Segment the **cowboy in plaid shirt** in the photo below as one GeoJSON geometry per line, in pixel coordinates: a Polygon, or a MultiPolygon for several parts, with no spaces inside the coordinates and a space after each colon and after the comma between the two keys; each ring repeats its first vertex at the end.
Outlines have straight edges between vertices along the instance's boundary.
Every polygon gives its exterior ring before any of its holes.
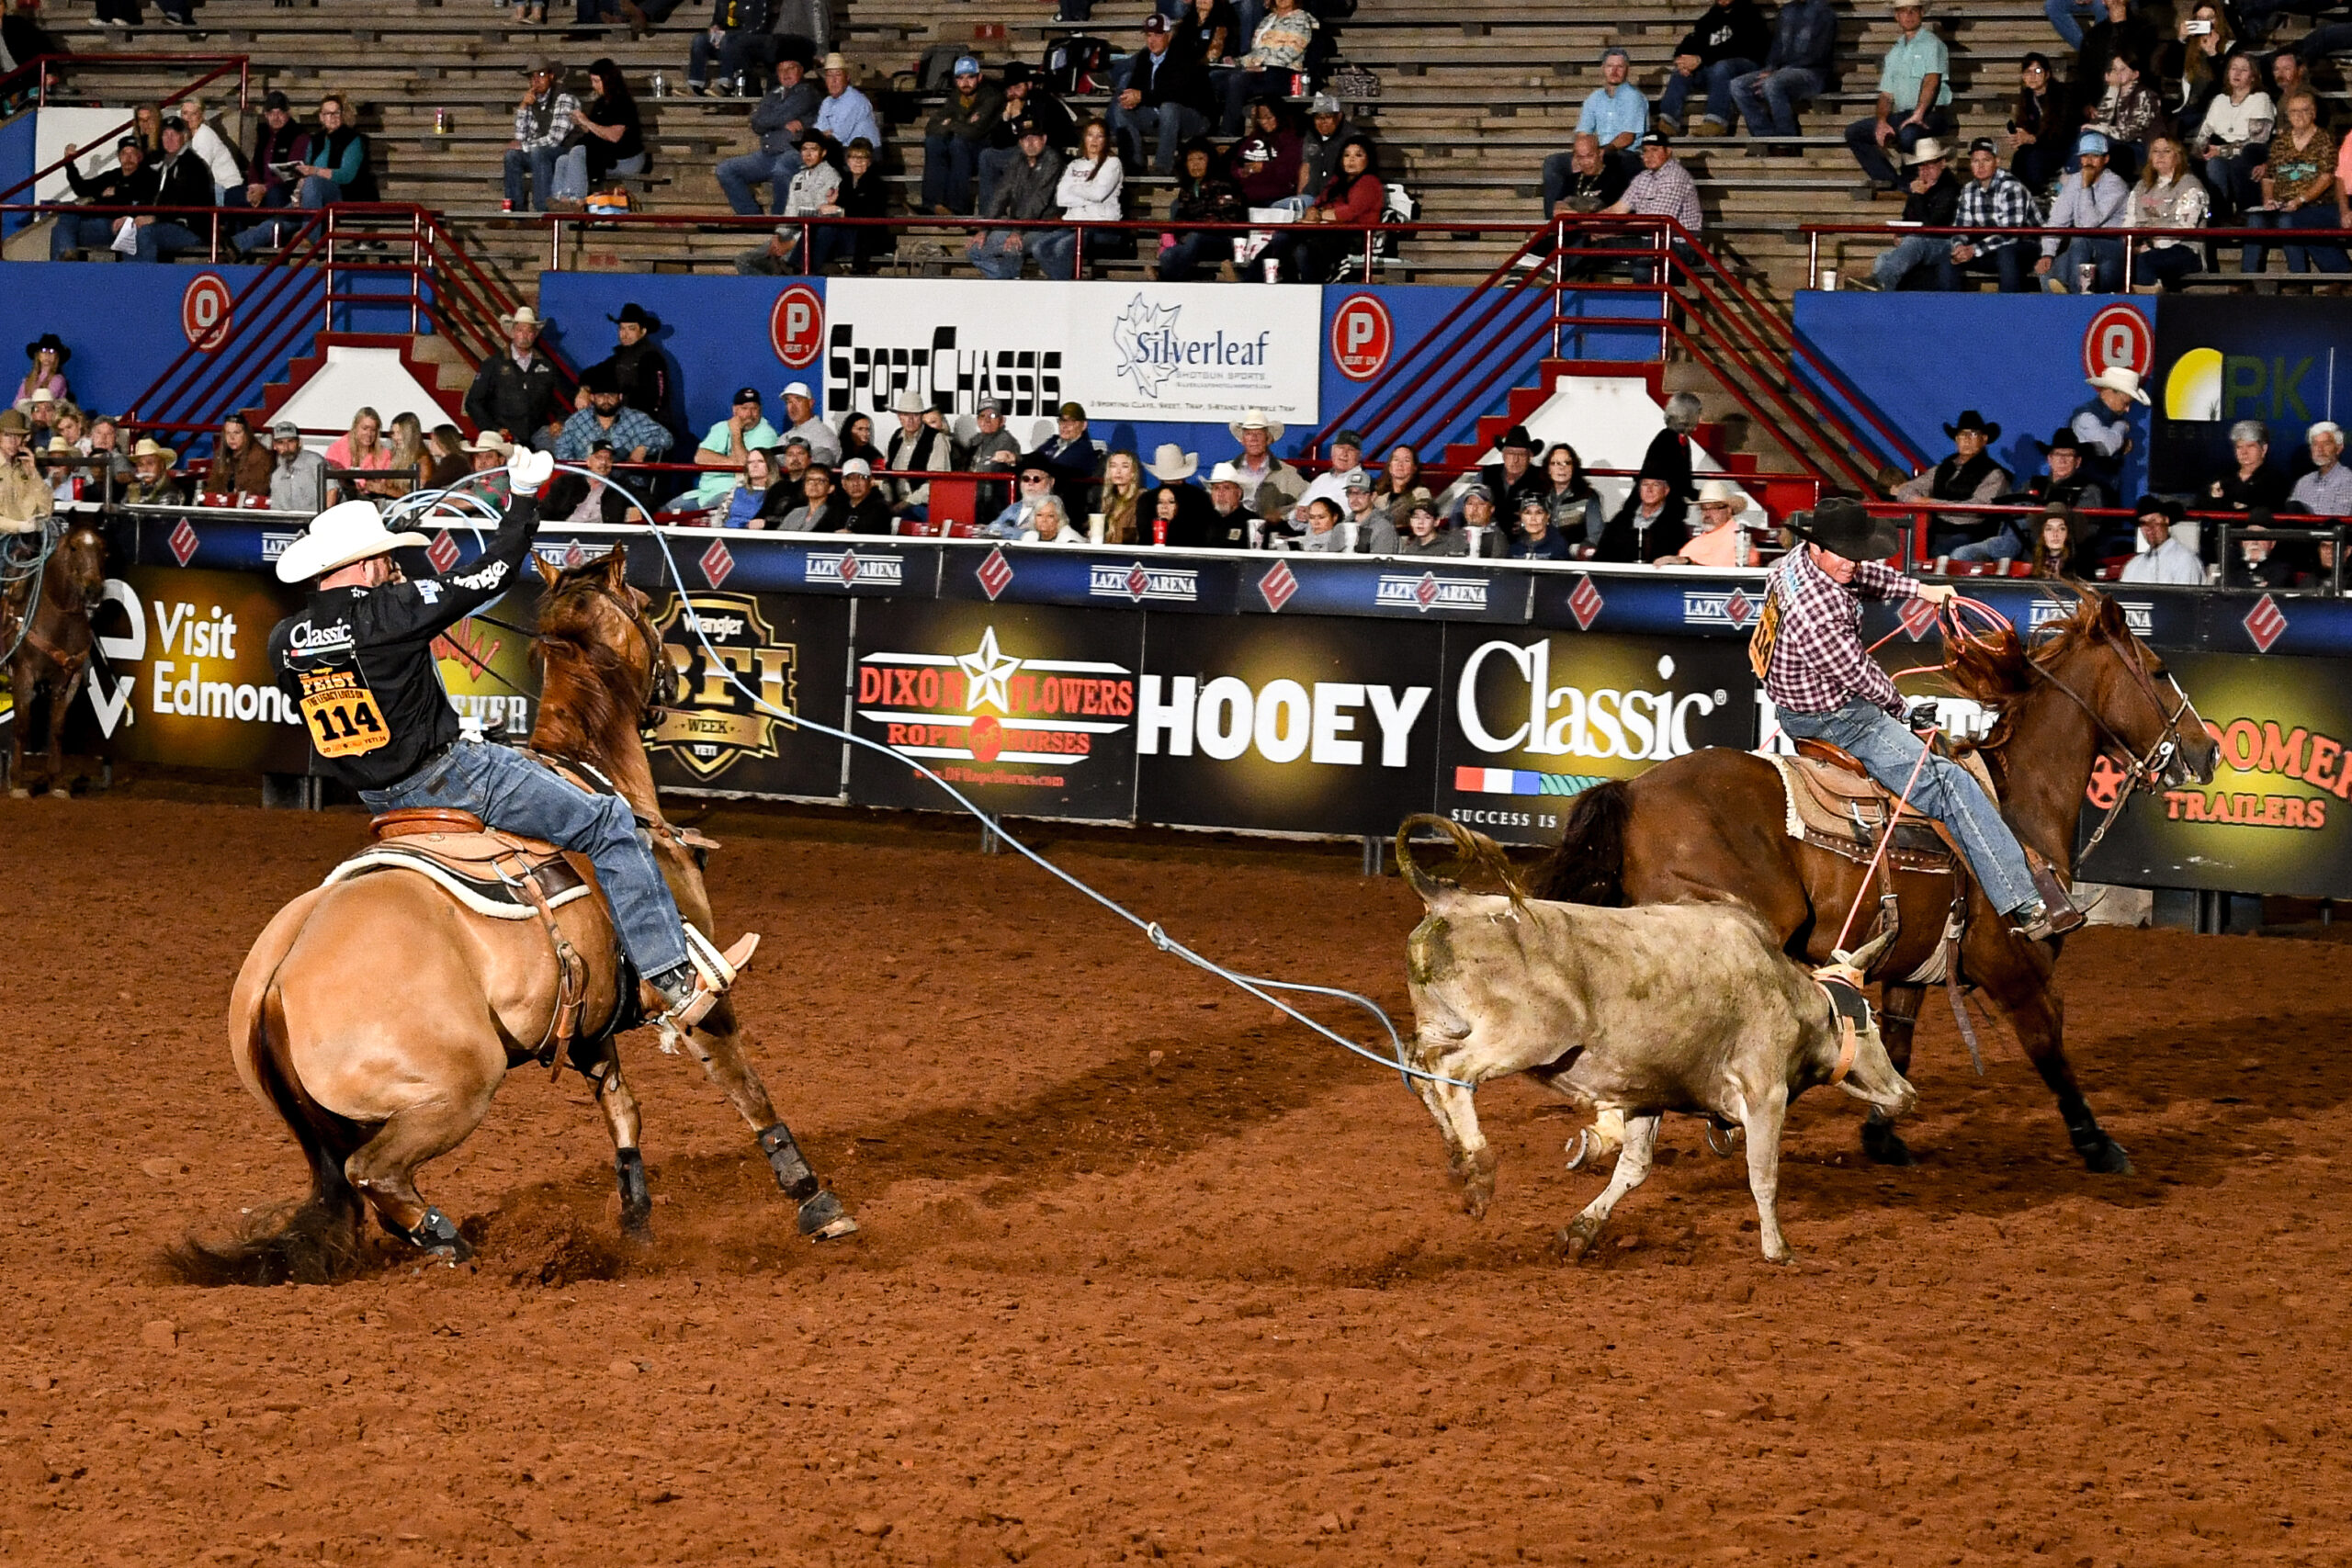
{"type": "Polygon", "coordinates": [[[1996,144],[1985,137],[1972,142],[1970,155],[1971,180],[1962,190],[1953,226],[1985,231],[1953,242],[1940,285],[1948,291],[1960,289],[1962,271],[1996,271],[2002,292],[2027,292],[2039,286],[2030,273],[2034,261],[2033,247],[2024,243],[2043,223],[2042,212],[2031,192],[2001,166],[1996,144]]]}
{"type": "Polygon", "coordinates": [[[1852,755],[1873,780],[1898,795],[1909,785],[1908,805],[1947,826],[1987,897],[2030,941],[2079,926],[2083,919],[2045,869],[2038,875],[1992,800],[1955,761],[1930,750],[1905,723],[1906,703],[1887,674],[1870,659],[1860,639],[1860,599],[1898,600],[1917,597],[1941,606],[1955,597],[1951,586],[1923,584],[1880,563],[1897,545],[1893,525],[1871,518],[1852,501],[1833,496],[1790,525],[1804,541],[1772,570],[1752,654],[1784,734],[1826,742],[1852,755]]]}

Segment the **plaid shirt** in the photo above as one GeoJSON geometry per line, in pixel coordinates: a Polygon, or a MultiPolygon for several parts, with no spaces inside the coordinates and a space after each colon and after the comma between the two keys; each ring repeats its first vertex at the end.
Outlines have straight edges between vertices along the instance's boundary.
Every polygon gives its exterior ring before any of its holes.
{"type": "MultiPolygon", "coordinates": [[[[1961,195],[1954,226],[1966,229],[2023,230],[2041,228],[2044,220],[2038,203],[2027,187],[2006,171],[1998,172],[1989,186],[1973,179],[1965,183],[1961,195]]],[[[2014,234],[1982,233],[1964,240],[1987,254],[2015,243],[2023,236],[2014,234]]]]}
{"type": "Polygon", "coordinates": [[[638,446],[645,446],[649,459],[659,460],[674,442],[671,433],[642,411],[623,404],[609,431],[602,427],[593,408],[576,412],[565,423],[553,450],[560,461],[584,462],[594,441],[610,440],[616,458],[626,462],[638,446]]]}
{"type": "Polygon", "coordinates": [[[1645,168],[1632,177],[1622,199],[1629,213],[1646,216],[1669,216],[1694,236],[1702,231],[1703,216],[1692,175],[1679,163],[1670,159],[1655,171],[1645,168]]]}
{"type": "Polygon", "coordinates": [[[571,133],[572,120],[579,108],[577,97],[570,92],[558,90],[554,93],[545,135],[537,134],[533,105],[518,108],[514,118],[514,138],[524,150],[559,147],[571,133]]]}
{"type": "Polygon", "coordinates": [[[1813,560],[1810,549],[1801,545],[1786,556],[1769,579],[1768,595],[1779,601],[1779,627],[1765,681],[1767,694],[1777,707],[1807,714],[1826,713],[1860,697],[1900,718],[1905,705],[1890,677],[1865,653],[1859,636],[1860,611],[1858,596],[1894,601],[1918,595],[1919,583],[1877,562],[1860,562],[1849,587],[1834,582],[1813,560]]]}

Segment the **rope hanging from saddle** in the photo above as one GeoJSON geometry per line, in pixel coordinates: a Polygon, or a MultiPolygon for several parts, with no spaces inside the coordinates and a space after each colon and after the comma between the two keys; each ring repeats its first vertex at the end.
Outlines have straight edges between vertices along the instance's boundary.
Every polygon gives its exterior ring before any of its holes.
{"type": "MultiPolygon", "coordinates": [[[[6,638],[6,649],[0,653],[0,666],[8,663],[28,637],[38,615],[45,570],[62,531],[52,525],[44,526],[38,536],[39,542],[30,555],[21,555],[14,548],[0,549],[0,637],[6,638]],[[10,618],[17,621],[13,630],[7,628],[10,618]]],[[[43,649],[56,658],[54,650],[43,649]]]]}

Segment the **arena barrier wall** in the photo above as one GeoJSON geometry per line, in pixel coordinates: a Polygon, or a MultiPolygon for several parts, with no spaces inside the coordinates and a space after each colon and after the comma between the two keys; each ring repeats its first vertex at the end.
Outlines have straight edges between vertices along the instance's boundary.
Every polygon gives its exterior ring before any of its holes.
{"type": "MultiPolygon", "coordinates": [[[[1004,815],[1321,835],[1385,835],[1406,813],[1434,808],[1517,844],[1555,839],[1577,792],[1703,745],[1755,746],[1771,721],[1745,659],[1761,574],[1080,547],[1000,549],[985,542],[799,537],[684,530],[671,536],[691,601],[682,605],[651,544],[629,538],[629,577],[648,592],[685,694],[654,737],[657,778],[673,791],[935,810],[946,802],[910,771],[760,713],[710,666],[683,617],[696,616],[725,665],[774,705],[901,748],[1004,815]]],[[[2135,799],[2085,874],[2125,885],[2321,897],[2352,894],[2352,602],[2136,587],[2116,593],[2132,623],[2176,668],[2223,749],[2214,784],[2135,799]]],[[[265,772],[300,772],[308,755],[298,720],[271,685],[263,640],[300,598],[266,571],[295,532],[264,523],[118,523],[103,651],[73,736],[78,750],[130,760],[265,772]]],[[[440,647],[444,676],[459,709],[526,730],[535,685],[524,637],[477,618],[457,626],[440,647]]],[[[2018,579],[1969,586],[2023,627],[2066,614],[2071,596],[2018,579]]],[[[1871,605],[1865,635],[1898,633],[1880,656],[1892,670],[1936,662],[1934,633],[1871,605]]],[[[549,526],[538,548],[560,565],[601,554],[613,532],[549,526]]],[[[479,541],[463,529],[435,540],[429,557],[446,565],[473,555],[479,541]]],[[[528,626],[535,577],[497,616],[528,626]]],[[[2087,792],[2097,818],[2119,782],[2104,768],[2087,792]]],[[[1947,704],[1949,722],[1982,722],[1970,705],[1947,704]]]]}

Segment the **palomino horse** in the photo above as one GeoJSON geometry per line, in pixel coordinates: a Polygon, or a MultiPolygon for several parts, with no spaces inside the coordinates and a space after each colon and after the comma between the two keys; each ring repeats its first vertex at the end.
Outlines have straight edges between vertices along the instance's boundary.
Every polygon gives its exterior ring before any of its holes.
{"type": "MultiPolygon", "coordinates": [[[[1825,964],[1858,897],[1870,897],[1865,867],[1789,836],[1782,778],[1765,758],[1725,749],[1702,749],[1635,777],[1587,790],[1532,883],[1538,897],[1605,904],[1733,899],[1753,908],[1779,931],[1792,956],[1825,964]]],[[[2023,843],[2045,856],[2062,879],[2070,879],[2078,818],[2096,758],[2119,753],[2132,788],[2211,781],[2219,748],[2156,655],[2136,638],[2114,602],[2085,591],[2079,607],[2031,649],[2005,626],[1984,638],[1953,639],[1947,679],[1954,690],[2001,712],[1981,751],[2000,791],[2005,816],[2023,843]]],[[[2052,981],[2060,942],[2034,943],[2018,936],[1967,878],[1966,926],[1960,950],[1961,976],[1990,996],[2053,1093],[2076,1152],[2097,1172],[2129,1173],[2128,1153],[2098,1125],[2062,1049],[2063,1002],[2052,981]]],[[[1943,939],[1959,869],[1951,874],[1894,871],[1901,931],[1877,967],[1885,986],[1883,1032],[1896,1069],[1906,1074],[1923,986],[1887,977],[1917,975],[1943,939]]],[[[1892,1125],[1874,1117],[1863,1126],[1864,1149],[1881,1163],[1911,1163],[1892,1125]]]]}
{"type": "Polygon", "coordinates": [[[48,793],[60,798],[69,795],[61,738],[74,697],[93,653],[91,615],[103,598],[106,547],[96,529],[86,523],[71,526],[40,564],[13,574],[0,590],[0,650],[14,648],[7,663],[14,706],[6,776],[13,797],[27,798],[30,793],[22,771],[26,733],[45,694],[48,793]]]}
{"type": "MultiPolygon", "coordinates": [[[[540,923],[476,918],[424,876],[380,870],[308,893],[285,907],[259,937],[234,984],[230,1018],[231,1053],[245,1087],[278,1112],[300,1142],[311,1169],[311,1195],[279,1228],[216,1247],[190,1242],[172,1255],[183,1275],[198,1282],[330,1281],[357,1267],[357,1221],[363,1201],[390,1233],[416,1240],[430,1211],[414,1182],[416,1168],[458,1145],[482,1120],[502,1077],[548,1038],[560,995],[560,967],[540,923]]],[[[544,680],[530,750],[600,772],[620,790],[647,829],[683,916],[707,935],[713,929],[709,902],[694,847],[662,818],[639,731],[676,682],[617,547],[603,560],[561,571],[539,563],[546,584],[536,644],[544,680]]],[[[603,900],[584,897],[557,909],[556,919],[588,970],[582,1033],[571,1059],[592,1082],[616,1146],[624,1231],[635,1241],[650,1240],[650,1204],[639,1147],[639,1116],[609,1032],[616,1010],[617,942],[603,900]]],[[[808,1166],[746,1057],[744,1033],[728,998],[685,1037],[691,1051],[753,1129],[784,1191],[798,1201],[800,1231],[820,1240],[858,1228],[808,1166]]],[[[471,1250],[446,1222],[435,1250],[455,1262],[471,1250]]]]}

